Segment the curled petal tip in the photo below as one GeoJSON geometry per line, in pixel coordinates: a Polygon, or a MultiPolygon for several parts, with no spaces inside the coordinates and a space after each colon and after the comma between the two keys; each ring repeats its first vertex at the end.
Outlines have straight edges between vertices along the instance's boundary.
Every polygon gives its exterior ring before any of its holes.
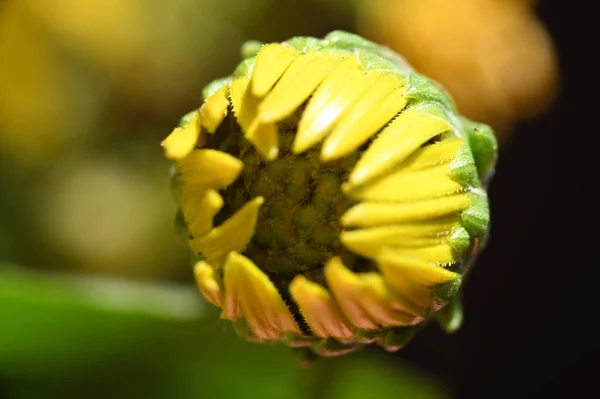
{"type": "Polygon", "coordinates": [[[174,160],[181,160],[191,153],[197,144],[201,134],[201,128],[199,122],[198,116],[196,116],[183,127],[176,127],[168,137],[161,142],[161,146],[164,148],[165,156],[166,158],[174,160]]]}

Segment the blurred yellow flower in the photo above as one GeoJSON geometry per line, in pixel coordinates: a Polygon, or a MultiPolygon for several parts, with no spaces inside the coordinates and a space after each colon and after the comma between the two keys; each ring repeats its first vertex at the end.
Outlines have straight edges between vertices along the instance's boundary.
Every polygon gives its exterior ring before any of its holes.
{"type": "Polygon", "coordinates": [[[38,163],[57,153],[71,137],[107,133],[100,114],[112,105],[127,116],[111,117],[110,122],[123,120],[127,123],[137,118],[148,119],[148,114],[157,117],[168,115],[180,107],[182,102],[197,98],[201,80],[209,78],[213,72],[210,68],[221,65],[232,57],[218,48],[224,44],[236,45],[241,39],[241,30],[261,16],[269,0],[252,1],[224,0],[174,0],[169,2],[132,0],[21,0],[1,2],[0,7],[0,88],[0,126],[2,149],[24,162],[38,163]],[[190,81],[185,90],[177,82],[190,81]]]}
{"type": "Polygon", "coordinates": [[[460,112],[470,118],[490,124],[500,133],[499,138],[503,139],[515,122],[538,115],[549,107],[555,98],[558,85],[558,64],[552,40],[535,14],[533,2],[524,0],[374,0],[361,2],[358,17],[359,30],[365,35],[402,53],[415,68],[425,75],[440,82],[452,95],[460,112]]]}
{"type": "Polygon", "coordinates": [[[12,154],[17,161],[25,163],[37,163],[59,150],[66,139],[85,131],[93,117],[93,106],[99,101],[88,94],[90,85],[83,81],[78,73],[68,66],[42,24],[29,13],[23,2],[8,1],[0,5],[0,53],[2,57],[0,64],[0,129],[1,150],[12,154]]]}

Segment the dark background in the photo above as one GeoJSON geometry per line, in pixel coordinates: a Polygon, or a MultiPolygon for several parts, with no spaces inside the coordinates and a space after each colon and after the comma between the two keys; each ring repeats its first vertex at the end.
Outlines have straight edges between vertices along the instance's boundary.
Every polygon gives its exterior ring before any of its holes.
{"type": "Polygon", "coordinates": [[[509,144],[501,150],[496,174],[490,186],[491,230],[489,243],[472,272],[463,294],[465,305],[465,323],[460,331],[449,337],[432,325],[398,355],[412,361],[429,370],[437,370],[457,397],[489,398],[493,397],[530,398],[566,397],[596,390],[599,348],[597,331],[598,203],[595,184],[599,181],[596,161],[598,154],[598,46],[593,41],[598,22],[591,9],[591,2],[541,1],[538,13],[555,41],[562,73],[561,93],[553,108],[543,116],[518,126],[509,144]]]}

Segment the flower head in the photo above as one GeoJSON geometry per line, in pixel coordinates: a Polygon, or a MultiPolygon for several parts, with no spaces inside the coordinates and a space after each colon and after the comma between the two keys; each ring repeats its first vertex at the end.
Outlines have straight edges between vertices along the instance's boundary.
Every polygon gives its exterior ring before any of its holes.
{"type": "Polygon", "coordinates": [[[323,39],[296,37],[285,42],[261,45],[251,42],[243,48],[244,59],[231,76],[213,82],[205,89],[202,107],[186,115],[163,143],[167,157],[175,160],[174,186],[179,210],[179,221],[193,252],[199,257],[194,269],[198,287],[206,299],[222,309],[221,317],[233,321],[239,333],[249,339],[263,342],[278,341],[322,355],[334,355],[349,352],[364,344],[375,342],[389,350],[398,350],[434,314],[449,331],[458,328],[457,306],[445,306],[455,298],[463,277],[477,252],[488,228],[489,214],[485,186],[496,160],[496,141],[490,128],[458,116],[450,98],[439,85],[414,72],[399,55],[355,35],[335,30],[323,39]]]}

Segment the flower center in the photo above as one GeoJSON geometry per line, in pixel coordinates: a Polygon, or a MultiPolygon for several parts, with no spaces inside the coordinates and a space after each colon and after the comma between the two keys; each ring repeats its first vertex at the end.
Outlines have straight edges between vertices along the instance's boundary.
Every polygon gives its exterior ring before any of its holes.
{"type": "Polygon", "coordinates": [[[212,145],[217,149],[231,154],[244,161],[244,168],[239,178],[222,192],[225,206],[215,219],[217,225],[224,221],[251,199],[260,196],[265,200],[260,210],[255,233],[244,254],[265,272],[281,275],[291,275],[321,268],[333,256],[341,256],[348,268],[361,263],[361,258],[351,253],[343,247],[339,239],[341,228],[339,221],[341,215],[353,205],[353,201],[342,193],[340,186],[361,155],[357,152],[335,162],[320,163],[318,148],[299,154],[294,154],[291,149],[296,130],[297,116],[279,124],[279,155],[274,161],[267,161],[257,153],[251,143],[246,140],[235,122],[223,123],[227,131],[215,133],[214,138],[225,137],[212,145]]]}

